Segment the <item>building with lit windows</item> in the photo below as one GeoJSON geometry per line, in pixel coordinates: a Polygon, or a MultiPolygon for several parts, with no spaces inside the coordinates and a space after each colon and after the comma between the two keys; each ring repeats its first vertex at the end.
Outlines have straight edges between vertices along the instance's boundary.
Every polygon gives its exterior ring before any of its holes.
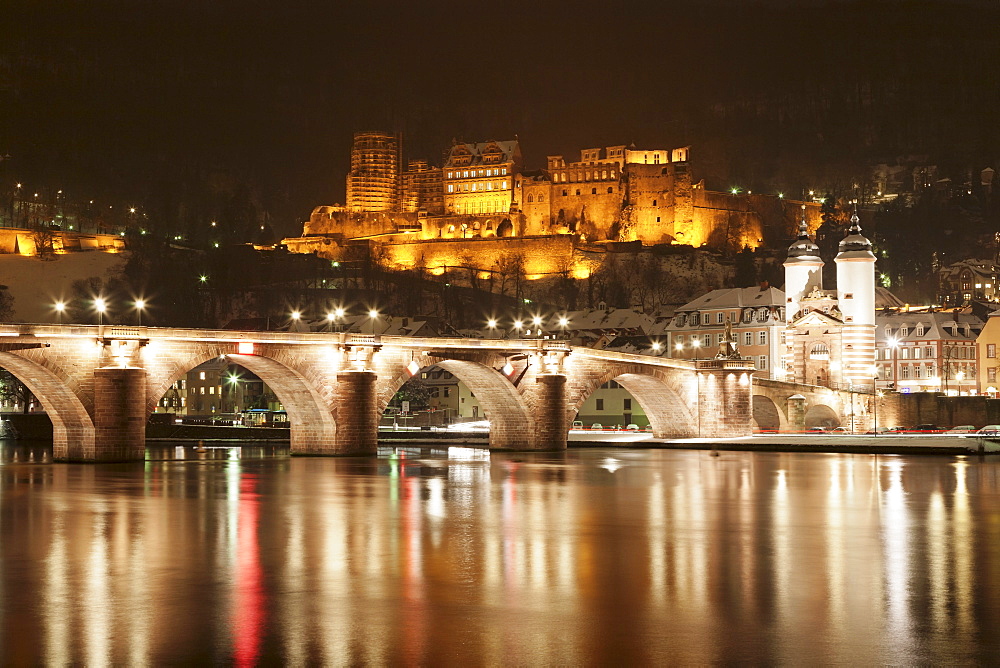
{"type": "Polygon", "coordinates": [[[753,360],[758,370],[755,377],[781,378],[780,366],[783,350],[783,337],[785,330],[785,296],[783,291],[765,284],[759,287],[714,290],[676,309],[672,320],[666,328],[668,346],[672,357],[684,359],[713,358],[719,351],[719,345],[725,341],[728,322],[742,358],[753,360]]]}
{"type": "Polygon", "coordinates": [[[443,169],[444,201],[444,210],[448,213],[463,215],[480,215],[505,214],[510,211],[513,200],[513,179],[521,170],[522,160],[518,141],[491,141],[479,143],[456,143],[452,146],[443,169]]]}
{"type": "Polygon", "coordinates": [[[990,260],[969,259],[938,267],[938,302],[947,306],[959,306],[975,300],[997,301],[1000,293],[997,287],[997,282],[1000,269],[996,263],[990,260]]]}
{"type": "Polygon", "coordinates": [[[949,395],[974,394],[990,385],[988,365],[985,378],[981,380],[978,360],[980,353],[978,348],[983,347],[985,353],[994,352],[993,385],[996,386],[995,349],[976,342],[984,331],[984,323],[976,316],[958,309],[940,311],[903,309],[895,312],[879,311],[876,316],[876,355],[877,389],[894,389],[900,392],[941,392],[949,395]]]}

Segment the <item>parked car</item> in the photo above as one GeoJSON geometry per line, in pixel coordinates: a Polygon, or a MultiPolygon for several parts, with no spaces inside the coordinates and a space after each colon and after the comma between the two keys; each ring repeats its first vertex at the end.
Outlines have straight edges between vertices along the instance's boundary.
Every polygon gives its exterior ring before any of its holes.
{"type": "Polygon", "coordinates": [[[991,425],[987,425],[975,432],[976,436],[981,437],[995,437],[1000,435],[1000,425],[996,424],[991,425]]]}
{"type": "Polygon", "coordinates": [[[582,421],[573,421],[572,424],[571,429],[583,429],[584,426],[582,421]]]}
{"type": "Polygon", "coordinates": [[[926,434],[941,433],[943,430],[939,426],[932,424],[919,424],[910,428],[908,431],[912,433],[919,433],[926,434]]]}
{"type": "Polygon", "coordinates": [[[850,433],[850,430],[847,428],[842,426],[838,426],[833,428],[828,431],[831,433],[850,433]]]}
{"type": "Polygon", "coordinates": [[[949,435],[964,434],[968,434],[976,431],[976,427],[973,425],[957,425],[943,432],[944,434],[949,435]]]}
{"type": "Polygon", "coordinates": [[[631,423],[627,425],[626,430],[629,431],[636,431],[636,432],[640,431],[640,429],[637,424],[633,423],[631,423]]]}
{"type": "Polygon", "coordinates": [[[813,426],[815,427],[810,427],[805,430],[809,433],[825,433],[826,431],[827,430],[823,427],[819,426],[813,426]]]}
{"type": "Polygon", "coordinates": [[[603,430],[603,427],[601,423],[594,423],[590,426],[591,430],[603,430]]]}

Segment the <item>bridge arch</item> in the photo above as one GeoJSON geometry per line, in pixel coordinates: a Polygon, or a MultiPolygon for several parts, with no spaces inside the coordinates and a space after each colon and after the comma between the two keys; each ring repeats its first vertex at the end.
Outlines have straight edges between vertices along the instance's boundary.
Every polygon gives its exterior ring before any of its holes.
{"type": "MultiPolygon", "coordinates": [[[[436,366],[449,372],[465,384],[477,399],[486,419],[490,422],[489,448],[494,449],[509,449],[518,450],[531,448],[534,431],[528,408],[517,388],[496,368],[503,363],[503,357],[486,355],[478,359],[472,358],[464,359],[440,357],[422,354],[414,356],[413,360],[423,369],[436,366]]],[[[400,370],[385,387],[380,389],[378,401],[378,413],[382,413],[395,394],[410,377],[408,372],[400,370]]]]}
{"type": "Polygon", "coordinates": [[[33,393],[47,413],[53,428],[53,457],[57,460],[73,460],[93,458],[96,432],[93,420],[71,383],[53,370],[28,358],[6,352],[0,352],[0,366],[8,370],[33,393]]]}
{"type": "Polygon", "coordinates": [[[838,415],[831,407],[824,404],[812,404],[806,409],[805,416],[805,426],[807,429],[817,427],[821,427],[825,429],[833,428],[842,425],[838,415]]]}
{"type": "Polygon", "coordinates": [[[755,393],[752,397],[752,404],[753,418],[759,430],[764,431],[777,431],[784,432],[788,431],[788,421],[784,413],[775,403],[770,397],[755,393]]]}
{"type": "Polygon", "coordinates": [[[664,370],[646,367],[638,364],[612,364],[608,369],[588,374],[574,383],[578,389],[571,391],[567,399],[567,430],[575,414],[579,412],[587,398],[602,385],[612,380],[616,381],[634,397],[645,413],[652,429],[654,437],[661,438],[691,437],[697,434],[697,411],[698,403],[696,382],[679,383],[664,370]]]}
{"type": "Polygon", "coordinates": [[[151,374],[147,379],[146,417],[153,412],[159,400],[173,384],[191,370],[203,363],[218,357],[225,357],[233,363],[244,367],[258,376],[274,393],[284,408],[289,418],[291,450],[294,454],[318,443],[335,443],[337,427],[329,401],[317,388],[315,382],[307,378],[290,364],[267,354],[266,346],[261,346],[259,352],[251,355],[233,354],[231,344],[204,345],[196,354],[185,357],[180,361],[174,360],[158,374],[151,374]]]}

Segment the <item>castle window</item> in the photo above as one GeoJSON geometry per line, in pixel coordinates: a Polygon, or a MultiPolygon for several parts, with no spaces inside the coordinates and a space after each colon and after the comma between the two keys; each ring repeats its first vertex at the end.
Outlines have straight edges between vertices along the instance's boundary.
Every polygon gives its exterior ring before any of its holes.
{"type": "Polygon", "coordinates": [[[585,174],[585,180],[589,181],[591,177],[591,173],[588,169],[585,174]]]}
{"type": "Polygon", "coordinates": [[[568,190],[564,189],[562,191],[562,196],[568,196],[568,190]]]}
{"type": "Polygon", "coordinates": [[[538,200],[537,200],[539,203],[544,202],[544,196],[543,194],[539,194],[538,196],[538,200]]]}
{"type": "Polygon", "coordinates": [[[597,188],[592,188],[592,194],[597,194],[597,188]]]}
{"type": "Polygon", "coordinates": [[[614,188],[612,187],[608,187],[607,190],[608,193],[610,194],[614,192],[614,188]]]}
{"type": "Polygon", "coordinates": [[[656,221],[657,223],[661,222],[661,217],[659,216],[656,217],[656,221]]]}
{"type": "Polygon", "coordinates": [[[507,168],[506,167],[502,168],[502,173],[500,174],[505,175],[507,174],[507,168]]]}
{"type": "Polygon", "coordinates": [[[611,177],[612,179],[616,178],[615,172],[613,169],[611,172],[611,177]]]}
{"type": "Polygon", "coordinates": [[[501,182],[501,189],[506,190],[508,187],[507,183],[509,183],[505,180],[501,182]]]}
{"type": "Polygon", "coordinates": [[[527,198],[527,202],[529,203],[533,203],[534,202],[534,198],[533,195],[529,194],[527,198]]]}
{"type": "Polygon", "coordinates": [[[578,188],[575,192],[575,193],[577,196],[581,195],[581,190],[579,189],[578,188]]]}
{"type": "Polygon", "coordinates": [[[449,184],[448,187],[448,192],[450,193],[454,192],[454,186],[451,184],[449,184]]]}
{"type": "Polygon", "coordinates": [[[468,178],[469,176],[469,170],[468,172],[467,170],[463,172],[463,178],[468,178]]]}
{"type": "Polygon", "coordinates": [[[657,206],[657,200],[655,199],[653,200],[652,201],[652,206],[655,207],[657,206]]]}

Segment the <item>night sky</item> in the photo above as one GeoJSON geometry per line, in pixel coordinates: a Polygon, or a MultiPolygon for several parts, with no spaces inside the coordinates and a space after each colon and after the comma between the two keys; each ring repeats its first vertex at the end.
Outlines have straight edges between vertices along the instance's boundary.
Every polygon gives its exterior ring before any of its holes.
{"type": "Polygon", "coordinates": [[[831,186],[848,181],[861,166],[910,154],[926,154],[949,171],[1000,167],[1000,74],[1000,10],[995,2],[824,2],[406,3],[191,1],[57,2],[6,0],[0,20],[0,156],[0,180],[23,180],[35,188],[65,188],[70,197],[163,204],[161,216],[207,183],[222,189],[243,185],[271,216],[278,231],[292,234],[314,205],[342,201],[352,131],[360,129],[402,130],[407,155],[437,163],[453,138],[475,141],[519,137],[528,168],[542,167],[546,153],[576,158],[580,148],[626,143],[665,148],[691,144],[696,173],[716,189],[731,186],[793,191],[818,182],[831,186]]]}

